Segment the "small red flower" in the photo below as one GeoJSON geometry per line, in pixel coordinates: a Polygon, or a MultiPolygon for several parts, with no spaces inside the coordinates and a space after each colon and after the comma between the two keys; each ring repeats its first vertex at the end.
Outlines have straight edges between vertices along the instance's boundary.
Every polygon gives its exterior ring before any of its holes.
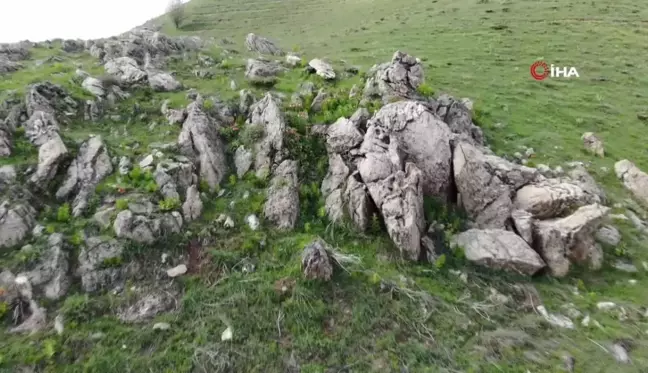
{"type": "Polygon", "coordinates": [[[119,187],[118,190],[117,190],[119,194],[124,194],[126,192],[125,188],[119,187]]]}
{"type": "Polygon", "coordinates": [[[240,129],[236,126],[235,125],[232,129],[234,130],[232,131],[237,131],[240,129]]]}

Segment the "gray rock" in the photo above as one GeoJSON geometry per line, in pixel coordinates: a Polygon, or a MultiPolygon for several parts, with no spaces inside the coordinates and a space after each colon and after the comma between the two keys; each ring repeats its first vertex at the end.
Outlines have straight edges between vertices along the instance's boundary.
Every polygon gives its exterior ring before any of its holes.
{"type": "Polygon", "coordinates": [[[87,91],[95,96],[99,98],[104,98],[106,95],[106,91],[101,80],[89,76],[84,79],[82,83],[82,87],[87,91]]]}
{"type": "Polygon", "coordinates": [[[219,124],[214,122],[202,109],[202,102],[198,100],[188,106],[188,115],[183,125],[182,131],[178,139],[178,144],[182,154],[192,159],[194,163],[198,167],[200,178],[205,181],[212,191],[214,191],[223,178],[227,170],[227,165],[224,151],[225,146],[222,141],[219,134],[219,124]]]}
{"type": "Polygon", "coordinates": [[[133,58],[129,57],[118,57],[105,62],[104,68],[107,73],[117,78],[122,84],[131,85],[144,82],[147,78],[147,73],[138,66],[138,62],[133,58]]]}
{"type": "Polygon", "coordinates": [[[152,166],[154,162],[154,156],[151,154],[150,154],[145,157],[139,162],[139,167],[142,168],[146,168],[152,166]]]}
{"type": "Polygon", "coordinates": [[[613,356],[617,362],[624,364],[630,364],[631,362],[628,351],[626,349],[623,345],[619,343],[615,343],[609,347],[609,351],[613,356]]]}
{"type": "Polygon", "coordinates": [[[171,268],[166,271],[168,276],[172,278],[178,277],[185,274],[187,271],[187,267],[185,264],[181,264],[177,266],[172,268],[171,268]]]}
{"type": "Polygon", "coordinates": [[[327,249],[331,250],[323,240],[319,239],[312,242],[305,247],[302,254],[302,270],[306,279],[318,279],[328,281],[331,279],[333,272],[333,267],[327,249]]]}
{"type": "Polygon", "coordinates": [[[342,117],[328,127],[327,136],[327,143],[329,150],[338,153],[345,153],[350,151],[351,149],[356,148],[362,143],[364,136],[362,129],[366,124],[368,115],[367,109],[358,109],[359,114],[354,116],[358,120],[348,119],[342,117]]]}
{"type": "Polygon", "coordinates": [[[120,175],[127,175],[130,171],[132,167],[132,164],[130,160],[127,156],[122,156],[120,159],[118,167],[118,171],[120,175]]]}
{"type": "Polygon", "coordinates": [[[116,210],[115,208],[102,208],[96,212],[93,216],[94,221],[103,229],[107,229],[111,226],[112,222],[112,218],[113,214],[116,210]]]}
{"type": "Polygon", "coordinates": [[[246,146],[240,145],[235,152],[234,159],[237,175],[240,179],[248,172],[252,165],[253,161],[254,154],[249,150],[244,147],[246,146]]]}
{"type": "Polygon", "coordinates": [[[326,198],[325,207],[330,220],[334,222],[338,222],[342,220],[344,213],[344,207],[345,205],[343,192],[346,186],[346,182],[350,172],[349,168],[345,163],[342,157],[336,153],[329,153],[329,169],[322,183],[321,187],[322,195],[326,198]]]}
{"type": "Polygon", "coordinates": [[[527,275],[533,275],[545,267],[545,263],[537,253],[519,236],[511,232],[500,229],[486,229],[484,230],[472,229],[456,235],[455,241],[457,245],[463,248],[467,259],[472,262],[495,269],[501,269],[516,272],[527,275]]]}
{"type": "Polygon", "coordinates": [[[546,179],[548,180],[525,186],[517,191],[514,202],[516,208],[527,211],[532,214],[534,218],[543,219],[561,216],[565,213],[577,208],[594,202],[591,195],[585,192],[582,188],[575,184],[557,179],[546,179]]]}
{"type": "Polygon", "coordinates": [[[133,304],[117,313],[117,318],[123,322],[130,323],[141,323],[149,321],[161,313],[166,312],[174,308],[176,301],[172,295],[168,292],[160,289],[146,289],[138,292],[138,299],[133,304]]]}
{"type": "Polygon", "coordinates": [[[616,247],[620,243],[621,239],[621,234],[614,226],[606,225],[600,228],[596,233],[595,238],[600,242],[607,245],[616,247]]]}
{"type": "Polygon", "coordinates": [[[5,165],[7,166],[0,166],[0,188],[3,188],[14,183],[15,182],[17,178],[17,174],[14,166],[10,165],[5,165]]]}
{"type": "Polygon", "coordinates": [[[248,51],[259,52],[257,53],[279,56],[283,56],[285,53],[273,42],[266,38],[251,33],[246,36],[245,45],[248,51]]]}
{"type": "Polygon", "coordinates": [[[327,80],[332,80],[336,78],[336,74],[332,66],[328,63],[320,59],[314,59],[309,62],[310,67],[315,70],[316,74],[327,80]]]}
{"type": "Polygon", "coordinates": [[[25,99],[26,113],[29,118],[39,111],[54,115],[58,121],[62,121],[66,120],[68,115],[72,115],[76,114],[78,104],[67,92],[64,88],[50,82],[47,81],[29,86],[25,99]]]}
{"type": "Polygon", "coordinates": [[[265,218],[273,225],[282,230],[286,230],[293,229],[296,224],[300,207],[298,183],[298,170],[297,162],[290,160],[285,160],[279,165],[275,171],[268,190],[268,197],[264,209],[265,218]]]}
{"type": "Polygon", "coordinates": [[[1,119],[0,122],[0,157],[6,157],[11,155],[13,147],[12,137],[12,131],[5,124],[1,119]]]}
{"type": "Polygon", "coordinates": [[[362,231],[366,231],[370,222],[373,203],[370,198],[368,188],[360,180],[360,173],[354,173],[348,177],[343,196],[343,201],[347,201],[348,205],[347,209],[348,213],[356,228],[362,231]]]}
{"type": "Polygon", "coordinates": [[[28,278],[31,284],[42,292],[46,298],[53,300],[57,300],[64,296],[67,292],[71,282],[67,274],[69,268],[67,251],[63,249],[63,235],[59,233],[55,233],[49,237],[46,251],[40,257],[38,262],[33,269],[28,272],[19,274],[19,276],[24,276],[28,278]]]}
{"type": "Polygon", "coordinates": [[[424,79],[423,67],[415,58],[399,51],[392,56],[392,62],[373,66],[367,73],[368,78],[366,82],[363,94],[364,98],[368,99],[381,98],[384,104],[391,102],[394,98],[418,99],[422,99],[421,95],[417,92],[417,88],[423,83],[424,79]]]}
{"type": "Polygon", "coordinates": [[[56,176],[59,165],[67,155],[68,151],[58,133],[59,127],[54,115],[48,112],[40,111],[35,111],[25,125],[25,132],[31,143],[39,148],[39,161],[36,172],[31,176],[31,181],[35,184],[43,187],[56,176]]]}
{"type": "Polygon", "coordinates": [[[264,98],[253,105],[250,110],[246,125],[250,127],[259,127],[263,129],[263,137],[254,144],[254,155],[255,153],[254,167],[257,177],[264,178],[269,175],[272,165],[280,163],[282,159],[284,142],[284,133],[286,126],[284,115],[280,108],[281,104],[274,99],[270,93],[267,93],[264,98]]]}
{"type": "Polygon", "coordinates": [[[91,138],[81,145],[79,152],[75,160],[73,160],[68,169],[66,177],[61,186],[56,193],[56,197],[60,200],[68,199],[71,195],[75,195],[72,205],[72,210],[73,216],[78,217],[84,212],[88,205],[89,200],[94,193],[96,186],[106,177],[112,173],[113,169],[110,157],[107,149],[100,136],[96,136],[91,138]]]}
{"type": "Polygon", "coordinates": [[[635,198],[643,204],[648,207],[648,175],[631,162],[627,160],[623,160],[616,162],[614,167],[616,175],[623,183],[626,188],[633,194],[635,198]]]}
{"type": "Polygon", "coordinates": [[[253,214],[252,215],[248,215],[245,219],[248,226],[251,230],[256,231],[260,226],[260,222],[257,216],[253,214]]]}
{"type": "Polygon", "coordinates": [[[161,92],[172,92],[181,90],[183,86],[174,76],[167,72],[155,70],[148,70],[147,73],[149,85],[154,91],[161,92]]]}
{"type": "Polygon", "coordinates": [[[294,67],[300,66],[302,62],[302,61],[301,57],[292,54],[288,54],[287,56],[286,54],[286,62],[289,66],[294,67]]]}
{"type": "Polygon", "coordinates": [[[250,112],[250,108],[254,103],[255,100],[253,95],[251,91],[247,90],[243,90],[239,91],[239,112],[246,117],[248,116],[250,112]]]}
{"type": "Polygon", "coordinates": [[[436,113],[448,126],[458,139],[458,140],[479,146],[484,145],[484,136],[482,130],[472,122],[472,110],[463,103],[446,94],[442,94],[436,101],[436,113]]]}
{"type": "Polygon", "coordinates": [[[119,263],[123,251],[122,247],[117,240],[99,237],[92,237],[87,239],[85,245],[83,246],[78,258],[79,263],[78,274],[81,278],[82,289],[87,292],[92,292],[117,285],[123,278],[124,270],[121,265],[105,265],[108,263],[119,263]]]}
{"type": "Polygon", "coordinates": [[[587,264],[594,269],[601,268],[603,252],[601,248],[594,242],[594,235],[610,209],[597,204],[579,207],[574,213],[566,217],[534,222],[534,244],[535,248],[546,262],[553,276],[560,277],[564,276],[568,273],[571,263],[580,263],[587,264]]]}
{"type": "Polygon", "coordinates": [[[253,82],[272,82],[276,80],[277,76],[281,74],[285,69],[277,63],[264,61],[256,59],[248,59],[246,64],[246,68],[245,77],[249,80],[253,82]]]}
{"type": "Polygon", "coordinates": [[[454,179],[459,196],[460,203],[467,212],[469,217],[481,228],[494,228],[503,229],[511,216],[511,212],[514,208],[512,197],[516,189],[535,180],[537,173],[532,169],[523,166],[519,166],[491,154],[485,152],[467,142],[462,142],[455,146],[453,161],[454,179]]]}
{"type": "Polygon", "coordinates": [[[186,199],[182,207],[185,221],[192,221],[197,219],[201,216],[203,208],[203,203],[200,197],[200,194],[197,187],[193,185],[187,189],[186,199]]]}
{"type": "Polygon", "coordinates": [[[568,175],[572,182],[579,186],[587,195],[586,200],[590,203],[606,204],[607,198],[605,192],[596,182],[593,178],[582,165],[578,165],[568,172],[568,175]]]}
{"type": "Polygon", "coordinates": [[[35,225],[36,210],[28,204],[22,204],[17,202],[5,201],[0,204],[0,249],[13,247],[21,243],[29,234],[35,225]]]}
{"type": "MultiPolygon", "coordinates": [[[[365,184],[384,178],[393,173],[390,157],[394,157],[391,150],[387,152],[387,148],[396,148],[404,155],[400,156],[415,164],[422,173],[423,179],[421,184],[425,195],[447,198],[452,181],[451,168],[452,157],[450,145],[451,132],[446,124],[437,119],[431,111],[420,103],[412,101],[405,101],[386,105],[369,121],[367,131],[359,152],[366,157],[358,166],[365,184]]],[[[402,164],[395,168],[402,169],[402,164]]]]}
{"type": "Polygon", "coordinates": [[[533,216],[529,213],[525,211],[521,210],[514,210],[511,214],[514,226],[517,232],[525,241],[528,245],[533,245],[533,216]]]}

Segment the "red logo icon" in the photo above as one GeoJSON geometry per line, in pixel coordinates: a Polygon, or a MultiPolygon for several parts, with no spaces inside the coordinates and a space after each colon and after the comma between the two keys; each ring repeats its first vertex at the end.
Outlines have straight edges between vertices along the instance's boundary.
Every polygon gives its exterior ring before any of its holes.
{"type": "Polygon", "coordinates": [[[551,72],[547,64],[543,61],[537,61],[532,64],[530,68],[530,72],[533,78],[538,81],[543,80],[549,76],[551,72]]]}

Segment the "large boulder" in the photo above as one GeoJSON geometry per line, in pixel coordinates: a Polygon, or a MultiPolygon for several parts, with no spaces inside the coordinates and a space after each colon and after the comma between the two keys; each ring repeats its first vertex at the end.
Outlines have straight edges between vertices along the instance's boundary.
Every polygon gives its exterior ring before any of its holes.
{"type": "Polygon", "coordinates": [[[205,181],[213,192],[222,180],[227,170],[227,164],[225,156],[225,146],[220,137],[219,132],[219,124],[213,121],[202,109],[202,100],[198,99],[187,107],[188,114],[178,139],[178,144],[182,154],[192,159],[198,170],[201,179],[205,181]]]}
{"type": "Polygon", "coordinates": [[[68,151],[59,134],[59,127],[54,115],[46,111],[35,111],[25,125],[25,134],[33,145],[39,147],[38,165],[36,171],[31,178],[31,182],[43,188],[56,176],[60,163],[67,157],[68,151]]]}
{"type": "Polygon", "coordinates": [[[73,160],[68,169],[66,178],[56,194],[57,199],[66,199],[73,195],[75,196],[72,205],[73,216],[78,217],[84,212],[88,205],[89,199],[93,195],[95,188],[102,180],[113,172],[113,168],[108,150],[99,135],[91,138],[81,145],[77,157],[73,160]]]}
{"type": "Polygon", "coordinates": [[[253,82],[258,82],[262,83],[267,82],[274,82],[277,76],[282,73],[285,69],[280,65],[274,62],[260,60],[258,59],[248,59],[246,65],[245,77],[253,82]]]}
{"type": "Polygon", "coordinates": [[[370,99],[380,98],[386,104],[397,98],[415,99],[422,99],[422,96],[417,92],[417,88],[424,82],[424,75],[423,68],[416,58],[398,51],[393,55],[391,62],[373,66],[367,74],[368,78],[366,82],[363,94],[365,98],[370,99]]]}
{"type": "Polygon", "coordinates": [[[283,56],[285,53],[273,42],[266,38],[251,33],[247,35],[245,42],[246,48],[250,51],[257,52],[263,54],[278,56],[283,56]]]}
{"type": "Polygon", "coordinates": [[[174,76],[167,72],[156,70],[148,70],[147,73],[149,85],[154,91],[161,92],[171,92],[181,90],[183,86],[174,76]]]}
{"type": "Polygon", "coordinates": [[[369,112],[363,108],[356,111],[352,117],[348,119],[343,117],[339,118],[336,122],[328,126],[326,137],[327,144],[329,152],[344,154],[359,146],[364,139],[364,132],[369,116],[369,112]]]}
{"type": "Polygon", "coordinates": [[[547,219],[562,216],[575,208],[592,203],[596,203],[595,197],[587,193],[579,186],[569,180],[551,179],[547,179],[534,184],[528,185],[521,188],[517,191],[514,202],[516,208],[531,213],[536,219],[547,219]]]}
{"type": "Polygon", "coordinates": [[[271,180],[267,198],[264,209],[264,214],[267,220],[279,229],[288,230],[295,227],[299,215],[300,207],[298,179],[298,166],[296,161],[288,160],[284,160],[276,169],[271,180]]]}
{"type": "Polygon", "coordinates": [[[11,248],[21,243],[29,234],[36,223],[36,210],[28,204],[5,200],[0,205],[0,249],[11,248]]]}
{"type": "Polygon", "coordinates": [[[263,135],[254,145],[253,151],[255,155],[254,164],[256,175],[263,178],[268,176],[273,165],[279,164],[282,159],[284,148],[284,132],[286,128],[286,124],[283,112],[281,110],[281,105],[269,92],[263,98],[252,106],[246,124],[249,127],[255,127],[263,135]]]}
{"type": "Polygon", "coordinates": [[[464,249],[465,256],[470,261],[480,265],[499,270],[507,270],[527,275],[533,275],[545,267],[545,263],[537,252],[532,249],[521,237],[512,232],[501,229],[471,229],[457,235],[454,240],[457,245],[464,249]]]}
{"type": "Polygon", "coordinates": [[[336,75],[335,71],[331,64],[320,59],[314,59],[309,62],[309,67],[314,70],[317,75],[327,80],[331,80],[335,79],[336,75]]]}
{"type": "Polygon", "coordinates": [[[484,145],[485,140],[482,130],[472,122],[472,110],[466,106],[465,102],[457,100],[447,94],[443,94],[435,101],[436,109],[436,114],[448,125],[450,129],[460,141],[467,142],[474,145],[484,145]]]}
{"type": "Polygon", "coordinates": [[[328,245],[322,239],[317,239],[306,246],[302,254],[302,268],[305,278],[310,279],[320,279],[326,281],[331,279],[333,272],[333,267],[328,252],[330,249],[328,245]]]}
{"type": "Polygon", "coordinates": [[[47,81],[30,85],[25,98],[26,113],[29,118],[36,112],[45,112],[54,115],[57,120],[64,122],[69,116],[77,115],[78,108],[78,104],[67,92],[63,87],[47,81]]]}
{"type": "Polygon", "coordinates": [[[538,177],[537,171],[528,167],[520,166],[488,153],[481,149],[467,142],[461,142],[455,146],[453,162],[454,179],[459,196],[459,202],[479,228],[505,228],[509,220],[514,207],[512,199],[516,189],[532,182],[538,177]]]}
{"type": "Polygon", "coordinates": [[[36,265],[27,272],[18,275],[27,277],[32,285],[43,293],[46,298],[53,300],[57,300],[66,295],[69,288],[71,281],[67,273],[69,268],[68,257],[68,253],[64,248],[63,235],[59,233],[55,233],[48,238],[47,247],[46,251],[42,253],[36,265]]]}
{"type": "Polygon", "coordinates": [[[579,207],[574,213],[566,217],[539,221],[534,222],[533,235],[534,247],[546,262],[552,275],[558,277],[564,276],[568,273],[571,263],[586,264],[596,270],[602,265],[603,253],[601,247],[595,243],[595,234],[611,208],[595,204],[579,207]]]}
{"type": "Polygon", "coordinates": [[[82,289],[86,292],[91,292],[112,287],[117,285],[123,280],[123,276],[125,272],[121,262],[123,248],[118,240],[100,237],[90,237],[86,241],[79,254],[78,260],[79,266],[76,273],[80,276],[82,289]]]}
{"type": "Polygon", "coordinates": [[[144,82],[147,78],[147,73],[139,67],[137,61],[130,57],[118,57],[107,62],[104,66],[105,71],[119,80],[120,83],[126,85],[131,85],[144,82]]]}
{"type": "Polygon", "coordinates": [[[82,83],[82,88],[83,88],[90,93],[99,98],[104,98],[106,95],[106,90],[104,86],[102,81],[96,78],[87,76],[82,83]]]}
{"type": "Polygon", "coordinates": [[[176,211],[169,213],[162,214],[156,217],[151,217],[135,214],[130,210],[124,210],[118,214],[113,224],[115,235],[119,238],[125,238],[143,244],[152,244],[162,238],[166,235],[180,232],[183,225],[183,219],[181,214],[176,211]]]}
{"type": "Polygon", "coordinates": [[[615,164],[615,172],[618,178],[622,181],[624,185],[640,202],[646,206],[648,206],[648,174],[642,171],[634,164],[628,160],[621,160],[615,164]]]}
{"type": "Polygon", "coordinates": [[[388,154],[387,149],[398,148],[399,156],[405,160],[414,163],[422,173],[422,184],[423,192],[427,195],[448,198],[452,181],[452,153],[450,145],[451,132],[446,124],[438,119],[428,108],[419,102],[411,101],[403,101],[386,105],[369,120],[367,131],[359,152],[365,155],[365,160],[359,166],[364,182],[369,183],[393,173],[393,171],[386,161],[395,154],[388,154]],[[377,157],[375,153],[381,153],[385,156],[377,157]]]}

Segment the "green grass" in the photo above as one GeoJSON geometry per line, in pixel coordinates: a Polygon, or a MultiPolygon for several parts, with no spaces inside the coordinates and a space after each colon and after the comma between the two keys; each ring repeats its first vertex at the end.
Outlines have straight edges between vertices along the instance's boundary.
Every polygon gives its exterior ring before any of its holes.
{"type": "MultiPolygon", "coordinates": [[[[36,366],[42,372],[288,372],[291,357],[307,372],[558,372],[566,352],[576,358],[576,372],[638,372],[648,364],[646,303],[647,271],[627,275],[610,267],[617,258],[631,259],[639,269],[648,258],[648,240],[627,223],[615,223],[624,234],[621,248],[606,248],[606,267],[598,273],[577,268],[565,279],[519,277],[468,266],[460,252],[449,251],[433,264],[401,263],[392,244],[377,222],[366,236],[346,227],[331,227],[322,213],[323,202],[318,187],[328,165],[323,142],[307,135],[310,126],[353,114],[357,101],[345,99],[352,84],[362,85],[361,75],[327,83],[298,69],[283,74],[272,88],[286,95],[285,109],[290,131],[286,139],[287,154],[300,162],[300,221],[294,233],[279,233],[262,224],[259,231],[250,231],[244,220],[250,213],[262,218],[267,182],[248,174],[241,178],[225,177],[220,197],[208,193],[202,217],[185,229],[188,237],[174,237],[148,248],[130,244],[123,257],[105,264],[112,267],[132,259],[144,262],[143,282],[128,282],[122,294],[82,294],[76,283],[65,301],[45,302],[50,320],[59,313],[65,316],[65,332],[58,336],[51,327],[32,336],[14,336],[0,330],[0,372],[13,372],[18,365],[36,366]],[[187,257],[186,239],[197,236],[208,239],[200,272],[174,280],[181,289],[177,310],[140,325],[119,323],[115,313],[132,299],[130,287],[158,284],[168,266],[158,262],[161,253],[187,257]],[[343,253],[357,256],[361,262],[337,268],[330,283],[304,280],[299,266],[302,247],[319,235],[343,253]],[[534,285],[549,311],[562,313],[569,302],[597,322],[568,331],[550,327],[538,314],[518,309],[525,299],[514,286],[534,285]],[[331,94],[320,113],[289,109],[290,95],[307,79],[331,94]],[[619,365],[600,346],[624,338],[633,340],[632,365],[619,365]],[[488,337],[499,328],[529,335],[522,343],[506,345],[511,339],[488,337]],[[600,301],[613,301],[624,308],[626,317],[596,309],[600,301]],[[487,299],[493,289],[512,298],[510,303],[500,306],[487,299]],[[221,213],[233,218],[234,229],[216,222],[221,213]],[[169,322],[171,330],[152,330],[155,322],[169,322]],[[233,340],[221,342],[221,333],[231,326],[233,340]]],[[[535,162],[557,166],[573,160],[592,162],[591,171],[616,204],[629,197],[613,173],[600,171],[626,157],[648,171],[648,154],[645,150],[647,123],[639,120],[636,113],[648,111],[647,30],[640,21],[648,18],[648,5],[632,1],[419,0],[312,0],[255,1],[193,0],[187,7],[188,17],[179,31],[166,26],[167,32],[231,38],[238,44],[226,47],[243,53],[229,58],[218,47],[200,52],[215,59],[212,79],[197,79],[193,74],[199,56],[173,61],[168,66],[185,86],[227,101],[238,101],[238,91],[230,88],[231,79],[260,98],[266,90],[245,81],[243,39],[249,31],[275,39],[286,50],[299,50],[304,59],[327,58],[339,71],[352,64],[365,73],[373,64],[388,61],[397,48],[423,59],[427,82],[418,90],[425,95],[445,93],[475,101],[475,116],[496,152],[509,155],[526,145],[536,149],[535,162]],[[533,81],[527,68],[539,58],[559,66],[576,66],[581,79],[533,81]],[[605,141],[606,158],[599,159],[582,150],[581,133],[594,130],[605,141]]],[[[180,127],[167,125],[159,110],[167,98],[174,109],[187,105],[186,92],[158,94],[141,88],[96,124],[77,120],[62,126],[62,136],[74,146],[93,134],[102,134],[113,156],[129,155],[135,161],[150,153],[150,144],[176,142],[180,127]]],[[[56,46],[53,50],[35,49],[25,69],[0,79],[0,94],[16,88],[21,94],[28,84],[47,79],[64,86],[78,99],[90,98],[72,80],[76,62],[95,77],[103,73],[90,56],[63,54],[56,46]],[[58,54],[65,61],[38,65],[36,61],[58,54]]],[[[38,220],[51,232],[64,232],[73,258],[77,255],[82,231],[91,227],[89,216],[71,219],[67,205],[51,199],[38,220]]],[[[115,194],[118,189],[147,193],[166,210],[179,209],[178,201],[163,200],[150,175],[137,168],[126,177],[111,176],[98,187],[98,195],[115,194]]],[[[462,229],[462,213],[426,200],[427,219],[444,223],[447,235],[462,229]]],[[[45,242],[34,240],[35,249],[0,256],[1,268],[27,269],[37,258],[45,242]]],[[[16,134],[14,156],[0,160],[0,164],[35,165],[37,153],[20,132],[16,134]]],[[[237,147],[258,137],[236,117],[237,130],[225,128],[229,158],[237,147]]],[[[118,195],[117,210],[127,209],[129,201],[118,195]]]]}

